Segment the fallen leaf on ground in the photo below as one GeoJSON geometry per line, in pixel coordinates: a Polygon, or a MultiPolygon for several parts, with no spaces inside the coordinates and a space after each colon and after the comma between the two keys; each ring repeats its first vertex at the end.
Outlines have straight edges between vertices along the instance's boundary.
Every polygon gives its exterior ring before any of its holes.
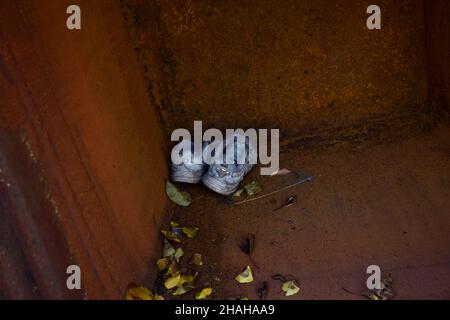
{"type": "Polygon", "coordinates": [[[297,294],[300,290],[300,288],[296,285],[295,281],[287,281],[282,284],[282,289],[286,296],[291,296],[297,294]]]}
{"type": "Polygon", "coordinates": [[[163,300],[163,298],[162,297],[158,295],[154,295],[149,289],[138,285],[134,283],[130,283],[127,288],[126,293],[126,300],[163,300]]]}
{"type": "Polygon", "coordinates": [[[362,294],[365,297],[371,300],[389,300],[395,297],[395,293],[392,286],[393,282],[393,281],[390,275],[388,278],[382,280],[381,285],[381,289],[377,289],[371,290],[362,294]]]}
{"type": "Polygon", "coordinates": [[[204,299],[212,294],[213,289],[211,288],[205,288],[195,294],[195,298],[198,300],[200,300],[204,299]]]}
{"type": "Polygon", "coordinates": [[[172,276],[177,274],[179,269],[179,265],[178,267],[176,259],[172,259],[172,260],[168,268],[167,267],[166,275],[168,275],[172,276]]]}
{"type": "Polygon", "coordinates": [[[160,272],[166,269],[169,265],[171,261],[171,259],[167,258],[162,258],[158,260],[157,261],[157,265],[158,269],[160,272]]]}
{"type": "Polygon", "coordinates": [[[167,239],[165,237],[164,242],[163,253],[163,257],[170,257],[174,255],[175,251],[175,249],[167,239]]]}
{"type": "Polygon", "coordinates": [[[166,193],[171,201],[177,204],[178,205],[186,207],[190,205],[192,201],[192,199],[190,195],[186,192],[180,191],[169,181],[167,181],[166,184],[166,193]]]}
{"type": "Polygon", "coordinates": [[[252,273],[251,268],[250,266],[247,266],[242,273],[241,273],[235,277],[235,280],[240,283],[243,284],[249,283],[253,282],[253,277],[252,273]]]}
{"type": "Polygon", "coordinates": [[[126,299],[129,300],[153,300],[153,295],[151,291],[145,287],[139,286],[133,283],[132,283],[128,285],[126,292],[126,299]]]}
{"type": "Polygon", "coordinates": [[[284,291],[287,297],[295,294],[299,292],[300,290],[298,283],[298,281],[291,275],[287,275],[285,276],[280,274],[276,274],[272,276],[272,280],[277,280],[282,282],[282,291],[284,291]]]}
{"type": "Polygon", "coordinates": [[[182,242],[180,238],[174,233],[170,231],[165,230],[161,230],[161,232],[166,238],[167,239],[175,242],[180,243],[182,242]]]}
{"type": "Polygon", "coordinates": [[[279,208],[275,209],[275,211],[291,206],[297,203],[297,196],[293,195],[295,196],[290,196],[279,208]]]}
{"type": "Polygon", "coordinates": [[[167,289],[171,289],[176,287],[180,281],[181,280],[181,276],[179,273],[175,275],[171,277],[170,277],[166,280],[164,284],[167,289]]]}
{"type": "Polygon", "coordinates": [[[203,264],[203,259],[201,254],[197,253],[195,253],[192,257],[189,263],[192,264],[196,265],[197,266],[202,266],[203,264]]]}
{"type": "Polygon", "coordinates": [[[193,284],[196,278],[197,274],[197,273],[194,275],[186,275],[182,276],[178,284],[178,286],[181,286],[186,284],[191,285],[193,284]]]}
{"type": "Polygon", "coordinates": [[[183,234],[182,229],[179,225],[179,224],[173,221],[171,221],[171,232],[177,236],[180,237],[182,237],[183,234]]]}
{"type": "Polygon", "coordinates": [[[240,189],[236,191],[233,195],[235,197],[240,197],[241,195],[244,191],[244,189],[240,189]]]}
{"type": "Polygon", "coordinates": [[[362,295],[370,300],[375,300],[373,301],[380,300],[386,300],[384,299],[380,296],[374,292],[370,291],[368,292],[362,294],[362,295]]]}
{"type": "Polygon", "coordinates": [[[193,288],[194,287],[185,286],[181,286],[179,287],[173,292],[172,293],[173,296],[179,296],[184,294],[192,290],[193,288]]]}
{"type": "Polygon", "coordinates": [[[197,236],[199,228],[197,227],[192,228],[184,227],[182,229],[183,232],[188,238],[193,239],[197,236]]]}
{"type": "Polygon", "coordinates": [[[263,189],[259,182],[255,179],[254,178],[251,182],[244,187],[245,190],[248,195],[248,196],[252,196],[262,191],[263,189]]]}
{"type": "Polygon", "coordinates": [[[174,257],[175,258],[177,262],[179,262],[181,257],[184,255],[184,252],[182,248],[180,248],[182,247],[178,248],[175,250],[174,257]]]}

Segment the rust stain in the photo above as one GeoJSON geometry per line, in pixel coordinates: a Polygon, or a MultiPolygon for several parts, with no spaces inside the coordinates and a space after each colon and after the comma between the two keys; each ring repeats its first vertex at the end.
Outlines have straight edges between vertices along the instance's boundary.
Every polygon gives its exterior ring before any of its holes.
{"type": "MultiPolygon", "coordinates": [[[[162,57],[165,85],[164,107],[160,110],[167,119],[166,123],[170,130],[179,127],[191,128],[193,120],[203,120],[206,126],[222,128],[244,127],[279,127],[284,137],[300,136],[317,129],[351,126],[371,118],[388,117],[427,111],[427,82],[425,60],[423,9],[423,1],[381,1],[380,5],[383,9],[383,30],[370,32],[365,26],[365,11],[368,5],[363,1],[344,1],[331,4],[325,0],[312,2],[284,1],[282,6],[277,1],[266,0],[255,2],[180,1],[123,1],[132,8],[136,18],[131,24],[136,31],[135,38],[139,39],[140,34],[155,31],[153,41],[147,46],[157,45],[157,51],[144,51],[140,58],[144,64],[153,60],[155,54],[162,57]],[[193,23],[187,29],[185,17],[193,23]],[[150,16],[149,8],[155,10],[150,16]]],[[[157,77],[148,74],[147,81],[154,83],[158,81],[157,77]]]]}

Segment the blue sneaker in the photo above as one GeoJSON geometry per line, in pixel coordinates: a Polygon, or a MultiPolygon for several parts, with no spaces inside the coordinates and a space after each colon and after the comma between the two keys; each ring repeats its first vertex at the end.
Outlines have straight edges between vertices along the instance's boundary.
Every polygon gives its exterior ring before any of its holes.
{"type": "Polygon", "coordinates": [[[201,181],[206,168],[206,167],[203,161],[201,164],[194,164],[194,145],[191,141],[183,140],[173,148],[182,148],[183,151],[189,150],[180,154],[183,160],[181,164],[171,163],[171,180],[174,182],[178,182],[194,184],[202,182],[201,181]]]}
{"type": "MultiPolygon", "coordinates": [[[[237,189],[240,183],[248,172],[250,172],[254,165],[249,163],[250,158],[250,154],[255,154],[256,150],[247,137],[245,143],[239,142],[230,142],[229,145],[234,143],[234,150],[233,155],[234,163],[226,164],[214,163],[210,165],[202,180],[205,186],[219,194],[227,196],[233,194],[237,189]],[[240,165],[238,159],[242,158],[246,162],[240,165]]],[[[224,157],[225,159],[226,146],[223,151],[224,157]]],[[[238,138],[238,135],[234,136],[238,138]]]]}

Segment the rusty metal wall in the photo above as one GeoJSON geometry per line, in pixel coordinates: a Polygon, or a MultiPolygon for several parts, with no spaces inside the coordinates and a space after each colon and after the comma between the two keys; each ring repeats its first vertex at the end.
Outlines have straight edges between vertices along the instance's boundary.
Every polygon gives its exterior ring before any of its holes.
{"type": "Polygon", "coordinates": [[[43,174],[40,169],[38,161],[31,153],[23,130],[0,130],[0,261],[0,294],[7,299],[81,299],[84,295],[84,290],[67,290],[66,283],[66,270],[68,266],[76,263],[73,259],[72,252],[68,246],[57,212],[51,191],[43,174]]]}
{"type": "MultiPolygon", "coordinates": [[[[0,133],[19,130],[23,132],[23,143],[29,147],[30,155],[41,169],[40,178],[47,180],[52,206],[34,202],[26,203],[43,216],[56,217],[60,221],[61,231],[49,226],[49,230],[63,233],[75,263],[81,267],[83,288],[87,298],[122,298],[128,283],[150,281],[154,275],[149,268],[152,259],[159,256],[160,246],[158,227],[163,217],[166,201],[164,182],[167,172],[167,148],[154,107],[148,99],[144,78],[124,26],[120,1],[76,1],[82,9],[82,30],[69,32],[66,27],[66,8],[72,2],[56,0],[46,1],[0,1],[0,129],[0,133]]],[[[18,234],[19,241],[23,242],[30,237],[45,237],[45,228],[18,234]]],[[[54,283],[62,284],[56,277],[67,270],[64,263],[53,265],[50,260],[46,262],[56,269],[54,283]]],[[[56,293],[41,296],[57,298],[68,289],[60,286],[56,293]]],[[[30,190],[23,179],[14,187],[18,190],[30,190]]],[[[13,169],[23,171],[23,158],[13,169]]],[[[62,260],[68,251],[60,248],[59,255],[62,260]]],[[[13,152],[22,145],[8,145],[13,152]]],[[[23,267],[36,271],[34,265],[30,264],[23,267]]],[[[49,223],[48,219],[40,218],[38,223],[49,223]]],[[[1,193],[5,183],[0,181],[1,193]]],[[[7,288],[0,288],[0,292],[6,292],[7,288]]],[[[15,216],[20,213],[7,211],[15,216]]]]}
{"type": "MultiPolygon", "coordinates": [[[[364,0],[336,1],[261,0],[257,1],[188,1],[150,0],[142,1],[124,0],[135,11],[131,24],[136,32],[137,47],[154,47],[155,41],[162,61],[165,97],[161,98],[159,105],[170,128],[183,127],[191,128],[193,120],[203,120],[206,126],[222,128],[249,127],[280,128],[283,136],[292,137],[317,132],[324,129],[353,125],[372,119],[393,118],[427,111],[427,82],[425,60],[425,44],[422,0],[376,1],[382,10],[382,31],[371,31],[366,28],[366,9],[372,2],[364,0]]],[[[144,49],[143,62],[153,61],[153,52],[146,57],[144,49]]]]}
{"type": "Polygon", "coordinates": [[[427,39],[427,63],[429,86],[429,98],[430,106],[435,112],[437,119],[441,118],[444,115],[450,113],[450,26],[450,2],[445,0],[425,0],[426,33],[427,39]]]}

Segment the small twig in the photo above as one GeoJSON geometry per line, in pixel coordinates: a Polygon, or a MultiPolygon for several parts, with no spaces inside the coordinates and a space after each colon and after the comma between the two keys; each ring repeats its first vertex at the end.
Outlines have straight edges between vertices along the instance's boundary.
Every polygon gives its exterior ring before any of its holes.
{"type": "Polygon", "coordinates": [[[273,210],[275,212],[281,210],[281,209],[289,207],[297,203],[297,197],[295,196],[290,196],[281,206],[273,210]]]}
{"type": "Polygon", "coordinates": [[[298,285],[299,287],[299,282],[296,277],[290,274],[284,275],[278,274],[276,274],[272,276],[272,279],[275,280],[282,282],[292,281],[298,285]]]}
{"type": "Polygon", "coordinates": [[[265,198],[273,195],[291,188],[304,183],[309,182],[313,180],[313,176],[308,176],[294,183],[269,193],[253,198],[244,200],[242,201],[231,204],[233,206],[235,206],[247,203],[265,198]]]}
{"type": "Polygon", "coordinates": [[[260,270],[259,266],[257,264],[254,260],[252,256],[249,254],[248,255],[248,256],[253,265],[259,270],[260,270]]]}
{"type": "Polygon", "coordinates": [[[350,294],[353,295],[360,297],[364,297],[363,295],[355,293],[344,287],[342,287],[342,290],[345,291],[345,292],[350,294]]]}

